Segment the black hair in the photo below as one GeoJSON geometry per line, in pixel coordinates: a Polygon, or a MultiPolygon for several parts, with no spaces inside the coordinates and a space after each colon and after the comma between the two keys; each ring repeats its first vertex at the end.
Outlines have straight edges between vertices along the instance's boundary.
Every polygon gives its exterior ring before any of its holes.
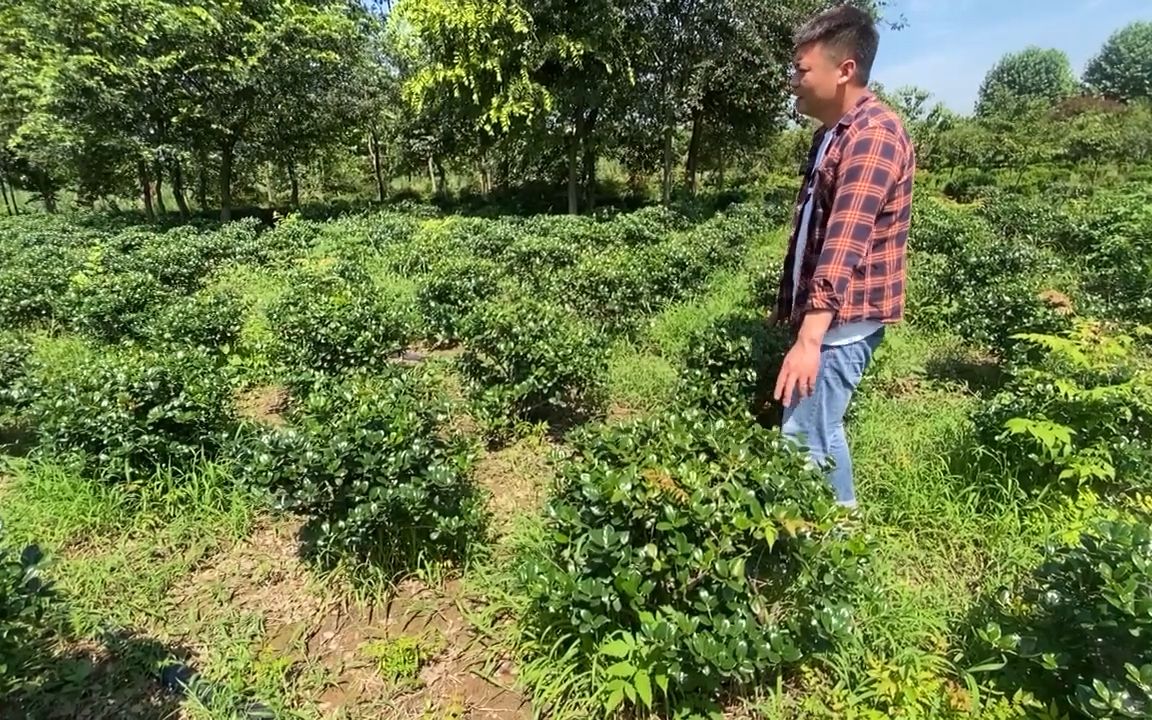
{"type": "Polygon", "coordinates": [[[856,80],[865,87],[869,82],[879,43],[879,34],[873,17],[865,11],[849,5],[842,5],[826,11],[805,23],[794,35],[794,43],[797,48],[814,43],[819,43],[836,53],[840,60],[852,58],[856,64],[856,80]]]}

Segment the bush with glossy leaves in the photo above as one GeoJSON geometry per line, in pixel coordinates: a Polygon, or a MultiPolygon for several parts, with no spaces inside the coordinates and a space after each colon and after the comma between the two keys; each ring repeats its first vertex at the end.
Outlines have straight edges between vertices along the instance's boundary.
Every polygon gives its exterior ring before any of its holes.
{"type": "Polygon", "coordinates": [[[735,418],[763,415],[767,411],[773,382],[784,357],[791,345],[787,328],[766,326],[763,312],[741,311],[722,316],[693,335],[685,355],[676,397],[683,406],[699,408],[735,418]]]}
{"type": "Polygon", "coordinates": [[[272,491],[283,506],[306,517],[309,549],[326,566],[344,560],[376,563],[394,575],[428,562],[466,559],[472,543],[483,540],[483,505],[469,474],[474,455],[468,442],[446,430],[447,410],[428,382],[414,370],[395,368],[380,375],[318,378],[302,401],[292,406],[286,427],[261,427],[243,455],[245,478],[272,491]]]}
{"type": "Polygon", "coordinates": [[[417,307],[433,340],[444,343],[452,343],[459,340],[465,318],[478,306],[499,294],[505,271],[497,263],[481,259],[461,258],[448,260],[437,266],[424,278],[418,290],[416,299],[417,307]]]}
{"type": "Polygon", "coordinates": [[[85,473],[115,479],[148,474],[159,468],[184,466],[200,458],[215,456],[235,426],[233,398],[230,384],[221,378],[215,360],[199,350],[144,350],[133,348],[112,348],[71,358],[66,365],[49,365],[33,359],[20,400],[24,403],[23,418],[38,437],[42,452],[80,456],[85,473]]]}
{"type": "Polygon", "coordinates": [[[604,403],[604,385],[607,369],[607,356],[603,343],[591,326],[561,307],[529,298],[501,298],[477,308],[467,319],[464,334],[466,350],[460,359],[460,367],[478,419],[491,437],[498,438],[511,431],[518,422],[561,421],[578,420],[601,413],[604,403]]]}
{"type": "Polygon", "coordinates": [[[360,267],[343,263],[329,271],[317,273],[300,273],[293,278],[291,286],[266,312],[276,340],[273,350],[274,358],[290,369],[335,372],[356,368],[380,368],[406,346],[414,331],[413,310],[385,297],[360,267]]]}
{"type": "Polygon", "coordinates": [[[995,601],[989,622],[979,629],[973,660],[998,669],[998,681],[1008,690],[1019,688],[1031,691],[1044,704],[1088,718],[1143,719],[1152,716],[1152,526],[1147,516],[1132,519],[1104,521],[1070,547],[1048,546],[1043,564],[1020,586],[1005,590],[995,601]]]}
{"type": "Polygon", "coordinates": [[[59,316],[64,297],[68,294],[72,277],[83,267],[84,254],[74,249],[52,245],[21,248],[4,253],[0,260],[0,324],[11,328],[27,326],[48,321],[59,316]]]}
{"type": "Polygon", "coordinates": [[[23,379],[28,369],[28,360],[32,351],[32,346],[25,337],[15,331],[5,330],[0,332],[0,413],[13,407],[20,392],[18,385],[23,379]]]}
{"type": "Polygon", "coordinates": [[[713,708],[725,691],[754,684],[814,653],[834,649],[854,628],[853,592],[865,577],[870,544],[866,537],[837,530],[841,515],[825,478],[793,443],[752,423],[689,410],[662,416],[577,431],[571,458],[561,466],[555,492],[548,504],[544,547],[524,565],[522,579],[533,599],[524,620],[534,643],[574,658],[581,670],[590,674],[608,711],[624,703],[678,712],[713,708]]]}
{"type": "Polygon", "coordinates": [[[210,353],[226,355],[231,352],[241,331],[245,307],[239,296],[233,292],[223,291],[202,291],[192,295],[178,297],[158,308],[153,316],[144,326],[144,334],[149,342],[157,346],[176,348],[180,347],[197,348],[210,353]]]}
{"type": "Polygon", "coordinates": [[[145,325],[159,306],[171,297],[171,293],[153,276],[145,272],[133,270],[121,273],[80,273],[73,277],[68,291],[62,302],[62,314],[72,329],[104,342],[117,342],[123,339],[139,337],[143,334],[145,325]]]}

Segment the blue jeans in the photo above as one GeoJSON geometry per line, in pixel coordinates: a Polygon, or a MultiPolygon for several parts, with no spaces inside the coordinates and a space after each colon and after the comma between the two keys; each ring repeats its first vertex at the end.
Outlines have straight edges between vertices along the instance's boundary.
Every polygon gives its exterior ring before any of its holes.
{"type": "Polygon", "coordinates": [[[856,499],[851,459],[844,427],[844,416],[854,393],[884,335],[882,328],[863,340],[842,346],[821,346],[820,364],[813,393],[783,409],[782,433],[807,448],[813,461],[823,468],[828,460],[832,461],[829,478],[838,502],[849,507],[855,507],[856,499]]]}

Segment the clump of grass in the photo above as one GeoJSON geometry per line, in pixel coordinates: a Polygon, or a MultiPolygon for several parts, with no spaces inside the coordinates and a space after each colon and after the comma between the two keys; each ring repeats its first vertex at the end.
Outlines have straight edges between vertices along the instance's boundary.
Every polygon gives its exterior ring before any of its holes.
{"type": "Polygon", "coordinates": [[[640,411],[655,411],[666,406],[672,401],[677,377],[676,367],[664,357],[645,352],[630,344],[619,344],[611,350],[608,362],[608,392],[613,404],[640,411]]]}
{"type": "Polygon", "coordinates": [[[259,500],[247,489],[236,482],[227,466],[206,462],[183,471],[165,469],[129,483],[112,484],[81,477],[77,468],[47,460],[9,461],[2,498],[3,518],[12,538],[20,543],[40,543],[54,563],[49,575],[71,600],[72,627],[83,636],[106,624],[127,628],[157,617],[167,588],[213,550],[247,535],[259,511],[259,500]]]}

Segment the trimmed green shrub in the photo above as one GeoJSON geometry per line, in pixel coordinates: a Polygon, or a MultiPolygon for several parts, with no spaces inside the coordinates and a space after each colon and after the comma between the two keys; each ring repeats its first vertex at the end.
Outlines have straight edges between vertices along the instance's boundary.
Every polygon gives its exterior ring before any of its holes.
{"type": "Polygon", "coordinates": [[[144,333],[148,340],[160,346],[197,348],[212,353],[230,354],[241,331],[245,308],[239,296],[235,292],[215,291],[203,291],[193,295],[176,299],[159,308],[155,315],[145,326],[144,333]]]}
{"type": "Polygon", "coordinates": [[[466,349],[460,360],[460,366],[477,418],[491,437],[498,438],[506,434],[519,422],[579,420],[602,411],[605,399],[603,390],[607,371],[607,349],[590,326],[562,308],[528,298],[502,298],[481,306],[468,317],[464,333],[466,349]]]}
{"type": "Polygon", "coordinates": [[[1043,564],[1023,585],[1001,593],[994,606],[992,621],[978,631],[980,652],[994,652],[998,657],[981,663],[999,668],[998,679],[1009,691],[1019,688],[1031,691],[1041,702],[1090,718],[1147,718],[1152,716],[1152,529],[1146,516],[1128,521],[1103,521],[1071,547],[1048,546],[1043,564]]]}
{"type": "Polygon", "coordinates": [[[914,198],[913,221],[910,229],[908,245],[910,251],[942,254],[946,256],[964,252],[971,246],[989,243],[993,236],[992,228],[968,207],[963,207],[923,192],[914,198]]]}
{"type": "Polygon", "coordinates": [[[117,342],[126,338],[140,337],[147,322],[158,306],[170,297],[169,293],[154,276],[139,270],[120,273],[82,273],[73,278],[67,294],[62,301],[62,312],[72,329],[104,342],[117,342]]]}
{"type": "Polygon", "coordinates": [[[910,253],[907,313],[910,320],[923,326],[954,331],[970,342],[1007,356],[1018,343],[1012,337],[1020,333],[1056,333],[1071,327],[1066,308],[1055,307],[1041,297],[1043,291],[1054,290],[1052,283],[1058,280],[1063,267],[1058,257],[1027,242],[1002,240],[990,235],[977,219],[966,218],[962,211],[951,211],[934,221],[928,212],[922,228],[924,250],[910,253]],[[938,221],[940,236],[929,242],[930,228],[938,221]],[[949,227],[950,217],[960,222],[957,228],[949,227]]]}
{"type": "Polygon", "coordinates": [[[487,301],[499,293],[503,276],[503,269],[494,262],[481,259],[451,259],[437,266],[423,280],[417,292],[417,306],[433,339],[439,342],[451,343],[459,340],[461,329],[467,316],[477,306],[487,301]]]}
{"type": "Polygon", "coordinates": [[[680,712],[713,709],[725,692],[764,681],[773,672],[797,664],[812,653],[832,650],[853,631],[852,592],[864,575],[870,543],[864,537],[836,530],[840,514],[825,478],[791,442],[756,425],[689,411],[576,432],[572,458],[560,468],[557,486],[547,509],[544,548],[526,562],[521,576],[532,599],[524,621],[534,644],[574,660],[608,711],[624,704],[680,712]]]}
{"type": "Polygon", "coordinates": [[[28,365],[28,360],[32,350],[30,343],[17,332],[9,331],[0,331],[0,414],[11,408],[20,392],[17,385],[24,378],[28,365]]]}
{"type": "Polygon", "coordinates": [[[294,278],[290,287],[267,311],[268,320],[277,340],[272,352],[279,362],[291,369],[336,372],[356,368],[379,368],[406,346],[413,333],[412,310],[387,300],[359,266],[340,265],[331,272],[323,274],[301,273],[294,278]]]}
{"type": "Polygon", "coordinates": [[[136,474],[147,474],[161,467],[179,467],[201,457],[212,457],[226,440],[233,426],[234,410],[231,388],[210,357],[200,351],[160,351],[119,348],[72,358],[66,366],[56,367],[33,361],[27,377],[24,418],[37,435],[44,452],[81,455],[85,472],[117,479],[136,474]]]}
{"type": "Polygon", "coordinates": [[[83,255],[71,249],[50,245],[20,249],[10,254],[5,252],[0,260],[0,324],[11,328],[27,326],[33,323],[46,321],[58,316],[63,299],[69,290],[71,279],[83,266],[83,255]]]}
{"type": "Polygon", "coordinates": [[[763,415],[766,410],[777,371],[791,345],[789,334],[785,328],[767,326],[762,312],[734,312],[721,317],[707,327],[693,335],[683,359],[683,366],[676,398],[684,407],[694,407],[736,418],[763,415]]]}
{"type": "Polygon", "coordinates": [[[613,249],[586,255],[561,278],[557,282],[552,294],[559,302],[572,307],[584,318],[611,333],[626,332],[634,327],[639,318],[652,312],[662,299],[652,293],[652,280],[657,268],[648,257],[626,249],[613,249]]]}
{"type": "Polygon", "coordinates": [[[1118,235],[1104,240],[1086,263],[1087,270],[1086,287],[1100,298],[1107,316],[1118,320],[1152,325],[1152,220],[1137,236],[1118,235]]]}
{"type": "Polygon", "coordinates": [[[275,493],[284,507],[307,517],[310,549],[318,560],[328,565],[346,558],[380,564],[392,574],[415,568],[420,562],[465,558],[471,542],[482,540],[482,505],[469,474],[474,453],[464,440],[445,431],[446,409],[423,379],[412,370],[396,368],[378,377],[319,378],[303,401],[293,406],[287,427],[266,427],[259,430],[246,456],[246,477],[275,493]]]}

